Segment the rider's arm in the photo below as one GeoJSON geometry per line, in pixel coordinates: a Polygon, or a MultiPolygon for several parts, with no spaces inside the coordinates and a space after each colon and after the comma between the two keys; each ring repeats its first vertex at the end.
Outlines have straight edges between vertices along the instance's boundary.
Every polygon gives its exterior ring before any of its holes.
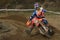
{"type": "Polygon", "coordinates": [[[44,13],[48,11],[45,9],[43,9],[42,12],[44,12],[44,13]]]}
{"type": "Polygon", "coordinates": [[[32,20],[36,15],[36,11],[34,11],[32,15],[31,17],[30,15],[30,20],[32,20]]]}

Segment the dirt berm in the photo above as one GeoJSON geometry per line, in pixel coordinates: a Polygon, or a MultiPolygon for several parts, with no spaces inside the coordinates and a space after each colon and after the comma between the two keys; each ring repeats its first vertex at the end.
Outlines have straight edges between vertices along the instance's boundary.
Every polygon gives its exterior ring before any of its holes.
{"type": "Polygon", "coordinates": [[[38,34],[31,36],[26,35],[26,34],[22,31],[26,29],[26,28],[25,24],[27,19],[24,17],[20,15],[11,15],[4,17],[0,17],[0,24],[4,26],[1,26],[0,29],[0,40],[60,40],[60,31],[56,29],[54,29],[55,33],[50,39],[49,39],[45,37],[40,34],[38,34]]]}

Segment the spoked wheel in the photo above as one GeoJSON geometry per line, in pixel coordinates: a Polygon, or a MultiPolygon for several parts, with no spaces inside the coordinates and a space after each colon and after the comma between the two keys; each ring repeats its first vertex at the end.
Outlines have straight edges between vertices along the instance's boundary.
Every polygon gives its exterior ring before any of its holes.
{"type": "Polygon", "coordinates": [[[53,29],[49,27],[48,28],[48,32],[46,32],[45,36],[49,38],[51,38],[51,37],[54,33],[53,29]]]}
{"type": "Polygon", "coordinates": [[[53,32],[52,28],[48,27],[48,31],[46,32],[43,27],[40,27],[40,30],[39,30],[41,34],[49,38],[54,34],[54,30],[53,32]]]}

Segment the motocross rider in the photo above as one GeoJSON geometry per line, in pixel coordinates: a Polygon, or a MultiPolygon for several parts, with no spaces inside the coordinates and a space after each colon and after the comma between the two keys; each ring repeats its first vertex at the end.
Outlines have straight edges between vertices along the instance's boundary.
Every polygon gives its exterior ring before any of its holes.
{"type": "MultiPolygon", "coordinates": [[[[47,10],[43,9],[43,7],[36,7],[36,10],[33,12],[32,17],[31,15],[29,21],[33,21],[31,20],[35,17],[44,19],[41,21],[46,25],[48,25],[48,22],[45,18],[44,14],[46,11],[47,10]]],[[[26,31],[29,35],[30,34],[34,27],[35,26],[30,26],[28,31],[27,29],[26,31]]]]}

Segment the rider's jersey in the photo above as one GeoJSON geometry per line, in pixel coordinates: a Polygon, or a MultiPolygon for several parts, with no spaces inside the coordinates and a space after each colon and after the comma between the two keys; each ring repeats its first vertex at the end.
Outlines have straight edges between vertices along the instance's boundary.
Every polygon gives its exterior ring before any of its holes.
{"type": "Polygon", "coordinates": [[[31,21],[34,17],[40,18],[43,18],[44,16],[44,12],[46,12],[46,10],[44,9],[41,11],[37,11],[35,10],[30,18],[31,21]]]}

